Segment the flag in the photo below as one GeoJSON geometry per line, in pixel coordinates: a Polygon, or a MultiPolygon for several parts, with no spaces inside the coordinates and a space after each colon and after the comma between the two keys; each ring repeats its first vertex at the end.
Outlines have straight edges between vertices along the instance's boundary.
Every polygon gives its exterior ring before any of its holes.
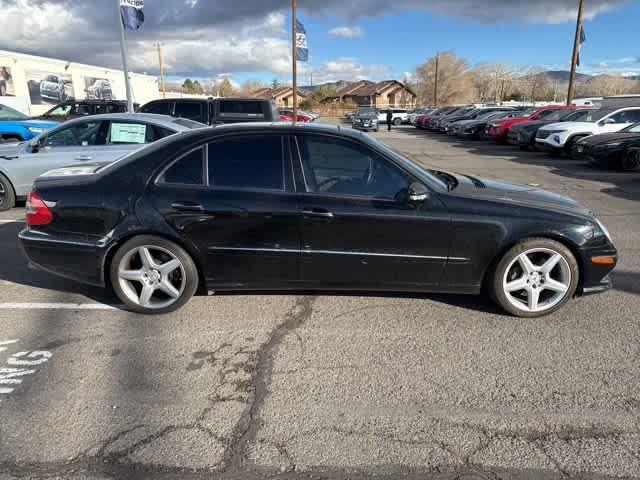
{"type": "Polygon", "coordinates": [[[296,60],[304,62],[308,61],[308,47],[307,40],[306,31],[303,25],[296,19],[296,60]]]}
{"type": "Polygon", "coordinates": [[[579,41],[578,51],[577,60],[577,66],[580,66],[580,53],[582,45],[586,40],[586,36],[583,27],[582,23],[580,26],[579,41]]]}
{"type": "Polygon", "coordinates": [[[122,23],[125,29],[133,30],[137,30],[144,24],[144,14],[143,10],[144,4],[144,0],[120,0],[120,8],[122,23]]]}

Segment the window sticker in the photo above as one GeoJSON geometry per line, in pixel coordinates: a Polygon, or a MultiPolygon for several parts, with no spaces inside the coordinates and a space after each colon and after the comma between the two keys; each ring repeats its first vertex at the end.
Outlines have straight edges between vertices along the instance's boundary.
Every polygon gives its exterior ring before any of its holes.
{"type": "Polygon", "coordinates": [[[143,144],[145,143],[147,126],[142,124],[112,123],[111,126],[111,143],[128,143],[143,144]]]}

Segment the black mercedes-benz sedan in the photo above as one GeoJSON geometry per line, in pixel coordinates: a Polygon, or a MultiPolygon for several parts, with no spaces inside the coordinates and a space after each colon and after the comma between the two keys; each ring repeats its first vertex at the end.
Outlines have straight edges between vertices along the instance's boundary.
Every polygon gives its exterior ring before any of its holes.
{"type": "Polygon", "coordinates": [[[585,137],[574,144],[572,150],[572,157],[575,159],[582,159],[601,167],[611,169],[620,169],[630,171],[640,171],[640,123],[636,123],[618,132],[608,133],[604,133],[585,137]]]}
{"type": "Polygon", "coordinates": [[[567,198],[541,190],[463,175],[424,169],[365,134],[341,127],[280,124],[227,125],[172,135],[108,165],[73,167],[50,172],[36,181],[27,206],[27,227],[18,235],[32,265],[86,283],[112,288],[128,309],[143,313],[165,313],[181,307],[198,291],[289,289],[296,290],[487,293],[506,311],[522,317],[536,317],[557,310],[574,296],[606,290],[618,256],[607,231],[588,209],[567,198]]]}

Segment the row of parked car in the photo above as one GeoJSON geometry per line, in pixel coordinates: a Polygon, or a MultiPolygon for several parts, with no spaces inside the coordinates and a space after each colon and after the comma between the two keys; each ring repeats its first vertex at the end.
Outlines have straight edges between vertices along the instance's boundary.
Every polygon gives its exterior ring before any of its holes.
{"type": "Polygon", "coordinates": [[[399,126],[405,123],[409,123],[409,116],[414,111],[401,108],[393,108],[383,109],[371,107],[364,107],[345,114],[346,119],[352,122],[352,127],[356,129],[366,131],[370,130],[379,131],[379,125],[387,122],[387,115],[390,110],[392,114],[391,121],[393,125],[399,126]]]}
{"type": "MultiPolygon", "coordinates": [[[[5,141],[0,145],[0,212],[12,208],[18,200],[26,198],[35,178],[46,172],[71,165],[80,169],[94,169],[101,165],[106,165],[144,146],[176,133],[207,126],[230,123],[291,121],[287,110],[279,112],[273,101],[262,99],[224,98],[210,99],[162,99],[150,102],[139,108],[136,113],[126,113],[126,102],[110,101],[69,101],[58,105],[40,117],[31,118],[15,110],[0,104],[0,138],[5,141]]],[[[298,122],[314,121],[318,116],[299,111],[298,122]]]]}
{"type": "Polygon", "coordinates": [[[449,106],[437,109],[427,109],[411,120],[417,128],[469,139],[494,141],[498,143],[515,145],[524,150],[530,149],[544,151],[552,155],[586,160],[606,168],[640,171],[640,98],[605,98],[599,105],[580,107],[573,105],[549,105],[541,107],[512,107],[498,106],[480,107],[472,105],[460,106],[449,106]]]}

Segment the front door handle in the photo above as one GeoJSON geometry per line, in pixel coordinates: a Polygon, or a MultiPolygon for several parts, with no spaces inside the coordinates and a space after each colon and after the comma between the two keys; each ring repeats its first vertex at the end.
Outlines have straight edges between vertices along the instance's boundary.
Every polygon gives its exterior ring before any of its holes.
{"type": "Polygon", "coordinates": [[[88,155],[81,155],[77,157],[76,156],[76,160],[83,161],[91,161],[92,159],[92,157],[88,155]]]}
{"type": "Polygon", "coordinates": [[[325,209],[321,208],[304,208],[302,213],[306,216],[318,217],[327,218],[332,218],[334,217],[333,213],[325,209]]]}
{"type": "Polygon", "coordinates": [[[172,208],[179,211],[194,212],[203,212],[205,208],[201,205],[196,203],[188,202],[175,202],[171,204],[172,208]]]}

